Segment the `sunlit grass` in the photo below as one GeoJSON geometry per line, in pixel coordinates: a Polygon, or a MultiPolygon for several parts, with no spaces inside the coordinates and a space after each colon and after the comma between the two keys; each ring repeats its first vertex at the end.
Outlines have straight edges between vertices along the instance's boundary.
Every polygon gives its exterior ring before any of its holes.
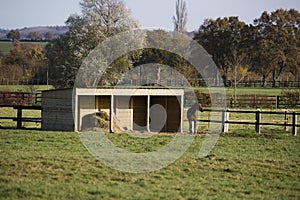
{"type": "MultiPolygon", "coordinates": [[[[198,155],[204,136],[197,136],[192,144],[182,157],[167,167],[158,171],[142,174],[123,173],[110,168],[93,158],[84,147],[76,133],[61,132],[22,131],[8,130],[0,130],[0,199],[118,199],[246,199],[298,199],[300,195],[300,172],[299,168],[300,160],[299,154],[300,142],[299,137],[293,137],[289,135],[285,135],[279,138],[247,137],[221,137],[212,151],[207,157],[199,160],[198,155]]],[[[107,136],[118,145],[135,152],[143,152],[152,151],[169,141],[173,136],[168,134],[158,135],[151,139],[135,139],[123,134],[111,134],[107,136]]]]}
{"type": "Polygon", "coordinates": [[[0,85],[0,91],[4,91],[17,92],[26,92],[31,93],[40,92],[44,90],[54,89],[52,85],[21,85],[0,85]]]}
{"type": "MultiPolygon", "coordinates": [[[[11,118],[17,117],[17,110],[12,107],[0,107],[0,117],[13,117],[11,118]]],[[[29,118],[41,118],[41,111],[39,110],[23,110],[22,113],[22,117],[29,118]]],[[[12,120],[13,119],[0,119],[0,127],[5,128],[16,128],[17,124],[17,122],[12,120]]],[[[23,122],[22,125],[23,127],[28,128],[40,128],[41,126],[41,124],[40,123],[30,122],[23,122]]]]}

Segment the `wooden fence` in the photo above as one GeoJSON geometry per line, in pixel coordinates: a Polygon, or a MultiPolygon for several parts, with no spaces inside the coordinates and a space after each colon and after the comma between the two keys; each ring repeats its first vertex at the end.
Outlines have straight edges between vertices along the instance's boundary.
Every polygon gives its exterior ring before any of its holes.
{"type": "MultiPolygon", "coordinates": [[[[252,87],[260,88],[258,87],[267,88],[272,88],[276,87],[283,88],[300,88],[300,81],[266,81],[263,85],[263,82],[259,80],[255,81],[242,81],[237,84],[237,87],[252,87]]],[[[226,82],[227,87],[234,87],[234,82],[233,80],[231,81],[227,81],[227,84],[226,82]]]]}
{"type": "Polygon", "coordinates": [[[46,79],[42,80],[38,79],[32,80],[20,80],[4,79],[0,79],[0,85],[48,85],[48,83],[46,79]]]}
{"type": "Polygon", "coordinates": [[[300,101],[294,105],[289,105],[287,100],[286,97],[282,96],[273,96],[263,95],[259,95],[255,94],[257,95],[238,95],[235,103],[233,99],[234,98],[228,98],[228,106],[233,107],[249,107],[253,108],[266,107],[278,109],[279,108],[286,108],[290,106],[296,107],[300,107],[300,101]]]}
{"type": "Polygon", "coordinates": [[[206,109],[203,111],[212,112],[221,112],[222,116],[222,120],[197,120],[200,122],[207,122],[220,123],[222,126],[222,132],[228,132],[229,130],[229,124],[235,124],[254,125],[255,127],[255,131],[260,134],[261,130],[261,126],[269,125],[272,126],[283,126],[286,131],[288,130],[288,127],[292,127],[292,135],[295,136],[297,135],[297,128],[300,127],[300,124],[297,124],[297,117],[300,113],[294,112],[284,111],[286,112],[265,111],[258,110],[254,111],[242,110],[218,110],[206,109]],[[255,114],[255,119],[254,119],[250,121],[237,121],[231,120],[229,119],[230,113],[238,113],[251,114],[255,114]],[[261,116],[265,114],[274,115],[282,115],[283,121],[283,123],[262,122],[261,117],[261,116]],[[290,120],[291,118],[291,124],[290,122],[289,118],[290,120]]]}
{"type": "Polygon", "coordinates": [[[41,101],[41,93],[36,93],[18,92],[14,92],[0,91],[0,105],[5,106],[16,106],[18,105],[27,106],[40,103],[41,101]]]}
{"type": "Polygon", "coordinates": [[[25,128],[22,125],[23,122],[28,122],[41,123],[42,121],[41,117],[35,118],[37,117],[23,117],[23,110],[42,110],[41,106],[1,106],[0,104],[0,107],[13,107],[13,109],[17,110],[17,116],[15,117],[8,117],[0,116],[0,120],[12,120],[17,122],[17,129],[20,129],[25,128]]]}
{"type": "MultiPolygon", "coordinates": [[[[232,97],[228,96],[226,98],[227,107],[234,108],[234,107],[239,108],[243,107],[256,108],[276,108],[274,109],[283,108],[287,108],[291,107],[295,108],[299,107],[300,109],[300,100],[297,101],[299,102],[293,102],[293,105],[290,104],[290,100],[289,102],[286,97],[282,96],[278,96],[258,95],[238,95],[236,100],[234,103],[234,99],[232,97]]],[[[203,105],[207,107],[211,105],[211,101],[210,94],[202,94],[202,96],[198,97],[198,98],[203,105]]],[[[217,96],[213,98],[219,101],[223,100],[222,99],[218,100],[218,94],[214,94],[217,96]]]]}

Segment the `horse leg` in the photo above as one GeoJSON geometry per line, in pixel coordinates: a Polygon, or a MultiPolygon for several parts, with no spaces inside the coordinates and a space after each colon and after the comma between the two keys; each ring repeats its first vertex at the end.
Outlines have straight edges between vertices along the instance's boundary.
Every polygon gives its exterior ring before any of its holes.
{"type": "Polygon", "coordinates": [[[196,119],[192,120],[194,121],[194,134],[197,134],[197,120],[196,119]]]}
{"type": "Polygon", "coordinates": [[[193,120],[189,119],[189,132],[191,135],[192,131],[192,121],[193,120]]]}

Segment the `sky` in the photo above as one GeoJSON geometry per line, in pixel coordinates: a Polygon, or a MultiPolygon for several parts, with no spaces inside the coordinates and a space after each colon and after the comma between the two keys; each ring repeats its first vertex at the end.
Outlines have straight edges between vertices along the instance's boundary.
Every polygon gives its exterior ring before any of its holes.
{"type": "MultiPolygon", "coordinates": [[[[79,5],[80,0],[0,0],[0,28],[7,29],[13,29],[36,26],[49,26],[64,25],[68,17],[72,14],[81,14],[81,9],[79,5]]],[[[238,16],[241,21],[251,24],[255,18],[259,18],[262,12],[265,11],[271,12],[279,8],[289,9],[294,8],[300,11],[300,0],[204,0],[185,0],[187,5],[188,15],[187,31],[192,31],[197,30],[206,18],[211,18],[215,19],[219,17],[238,16]]],[[[175,13],[175,4],[176,0],[124,0],[125,4],[131,11],[132,17],[139,21],[143,28],[159,28],[167,30],[173,30],[173,25],[172,18],[175,13]]]]}

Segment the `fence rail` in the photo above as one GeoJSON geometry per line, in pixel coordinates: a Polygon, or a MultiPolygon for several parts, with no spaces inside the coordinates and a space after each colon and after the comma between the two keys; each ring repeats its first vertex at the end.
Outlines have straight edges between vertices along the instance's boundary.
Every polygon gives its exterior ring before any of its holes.
{"type": "Polygon", "coordinates": [[[220,123],[222,126],[222,132],[226,132],[225,133],[229,131],[229,124],[240,124],[251,125],[255,125],[255,131],[260,134],[261,130],[261,126],[269,125],[272,126],[281,126],[285,127],[286,132],[288,129],[288,127],[292,127],[292,135],[295,136],[297,135],[297,128],[300,127],[300,124],[297,124],[297,118],[300,114],[300,113],[294,112],[284,111],[286,112],[265,111],[258,110],[254,111],[244,110],[220,110],[206,109],[203,111],[212,112],[217,112],[222,113],[222,120],[197,120],[200,122],[207,122],[220,123]],[[251,121],[234,121],[229,119],[229,113],[238,113],[251,114],[255,114],[255,118],[251,121]],[[263,122],[261,121],[261,117],[263,114],[278,115],[283,115],[283,123],[279,123],[263,122]],[[291,115],[291,123],[289,123],[289,119],[291,115]]]}

